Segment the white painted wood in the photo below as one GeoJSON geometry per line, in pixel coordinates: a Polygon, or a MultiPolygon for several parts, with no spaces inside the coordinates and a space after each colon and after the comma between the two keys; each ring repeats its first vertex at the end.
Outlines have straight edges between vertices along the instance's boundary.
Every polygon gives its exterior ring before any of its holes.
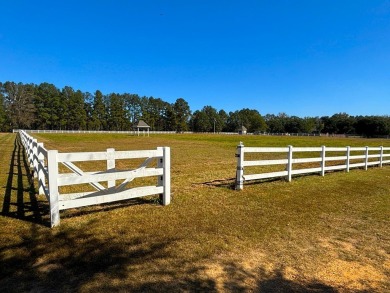
{"type": "MultiPolygon", "coordinates": [[[[126,178],[120,185],[116,186],[116,190],[119,191],[117,192],[125,190],[126,186],[136,178],[134,177],[128,177],[130,178],[126,178]]],[[[146,167],[154,158],[148,158],[136,169],[145,169],[146,167]]],[[[159,179],[162,176],[158,176],[159,179]]],[[[161,196],[162,198],[162,195],[161,196]]]]}
{"type": "Polygon", "coordinates": [[[249,161],[244,161],[243,163],[243,167],[250,166],[259,166],[272,165],[287,164],[288,160],[286,159],[282,159],[278,160],[267,160],[249,161]]]}
{"type": "MultiPolygon", "coordinates": [[[[92,152],[94,153],[89,152],[67,153],[59,153],[58,160],[60,163],[65,162],[94,161],[95,160],[107,160],[107,151],[105,152],[92,152]]],[[[114,155],[114,159],[129,159],[144,158],[151,157],[162,156],[162,153],[155,150],[143,150],[139,151],[116,151],[114,155]]]]}
{"type": "Polygon", "coordinates": [[[322,158],[321,163],[321,176],[325,176],[326,160],[326,146],[322,146],[321,157],[322,158]]]}
{"type": "Polygon", "coordinates": [[[40,195],[45,194],[46,182],[45,163],[45,157],[43,152],[42,151],[43,147],[43,143],[38,143],[37,147],[38,155],[37,167],[38,183],[38,192],[40,195]]]}
{"type": "Polygon", "coordinates": [[[381,151],[381,147],[368,147],[369,151],[375,151],[380,152],[381,151]]]}
{"type": "MultiPolygon", "coordinates": [[[[86,174],[82,170],[72,163],[70,162],[63,162],[62,164],[72,171],[73,172],[74,172],[73,174],[69,174],[68,177],[68,178],[74,175],[77,176],[85,176],[86,174]]],[[[97,182],[87,182],[97,190],[103,190],[106,188],[97,182]]],[[[59,180],[60,178],[61,177],[65,177],[64,174],[58,174],[63,176],[59,176],[59,180]]],[[[59,182],[59,186],[61,186],[59,182]]]]}
{"type": "Polygon", "coordinates": [[[158,148],[155,150],[148,150],[128,151],[116,151],[114,157],[116,160],[123,159],[132,159],[143,158],[154,157],[163,156],[163,148],[158,148]]]}
{"type": "MultiPolygon", "coordinates": [[[[163,169],[159,168],[142,168],[129,171],[123,171],[109,172],[103,173],[101,172],[89,175],[85,173],[82,177],[74,174],[62,174],[62,176],[58,178],[58,186],[76,185],[77,184],[91,183],[107,181],[112,182],[116,180],[126,179],[131,178],[131,179],[144,177],[157,176],[163,175],[163,169]]],[[[114,187],[115,185],[108,187],[114,187]]]]}
{"type": "Polygon", "coordinates": [[[59,195],[57,182],[58,178],[57,179],[58,171],[58,163],[57,159],[58,151],[56,150],[52,150],[48,152],[48,165],[49,175],[48,180],[49,184],[50,214],[51,227],[57,226],[60,222],[59,205],[58,195],[59,195]]]}
{"type": "Polygon", "coordinates": [[[349,150],[354,151],[366,151],[366,147],[351,147],[351,149],[349,150]]]}
{"type": "Polygon", "coordinates": [[[43,143],[38,143],[38,153],[43,155],[44,158],[47,158],[47,150],[45,148],[43,143]]]}
{"type": "Polygon", "coordinates": [[[48,151],[39,143],[23,131],[19,131],[21,140],[25,148],[28,160],[33,170],[37,170],[39,190],[47,197],[50,205],[50,215],[52,227],[59,225],[60,221],[60,216],[59,211],[68,208],[97,204],[132,198],[155,194],[163,194],[162,203],[166,205],[170,203],[170,194],[171,190],[170,181],[170,148],[166,147],[155,150],[127,151],[123,151],[117,152],[113,149],[109,149],[105,152],[87,153],[58,153],[58,151],[48,151]],[[75,193],[66,195],[59,195],[58,187],[64,185],[83,184],[88,182],[97,188],[96,192],[75,193]],[[84,172],[71,162],[84,161],[90,160],[106,160],[108,170],[91,172],[84,172]],[[118,159],[133,159],[136,158],[147,158],[136,170],[118,171],[115,170],[115,161],[118,159]],[[127,184],[135,178],[143,177],[158,176],[161,180],[161,186],[148,186],[136,187],[129,189],[125,189],[127,184]],[[73,173],[58,174],[58,165],[60,162],[70,169],[73,173]],[[156,157],[161,157],[161,164],[156,168],[145,168],[156,157]],[[98,182],[115,182],[115,180],[124,180],[118,187],[111,183],[107,189],[98,182]],[[47,177],[48,187],[46,187],[46,179],[47,177]],[[45,161],[49,163],[45,167],[45,161]]]}
{"type": "Polygon", "coordinates": [[[288,176],[288,172],[286,171],[282,171],[278,172],[272,172],[268,173],[256,174],[244,175],[244,180],[246,181],[262,179],[275,178],[279,177],[283,177],[288,176]]]}
{"type": "MultiPolygon", "coordinates": [[[[278,152],[287,153],[287,159],[263,160],[253,160],[249,161],[241,160],[243,161],[237,160],[237,166],[247,167],[248,166],[268,166],[281,164],[282,165],[286,164],[286,171],[257,174],[245,174],[242,171],[242,175],[245,181],[278,177],[285,176],[288,181],[291,181],[291,176],[293,175],[319,172],[323,177],[326,171],[339,170],[345,169],[348,173],[351,168],[355,168],[373,166],[377,165],[382,166],[386,163],[390,163],[390,160],[386,160],[384,159],[390,157],[390,153],[385,153],[385,151],[389,151],[390,147],[332,147],[293,147],[292,146],[287,148],[251,147],[245,147],[244,152],[256,152],[260,153],[271,152],[277,153],[278,152]],[[319,152],[321,150],[320,157],[308,158],[293,158],[293,153],[304,152],[319,152]],[[314,162],[321,162],[321,168],[293,169],[293,164],[313,163],[314,162]],[[330,166],[326,166],[326,162],[330,162],[333,161],[344,161],[344,163],[330,166]],[[325,156],[326,154],[334,152],[343,153],[342,155],[325,156]],[[364,154],[355,154],[360,152],[364,152],[364,154]],[[363,160],[363,162],[355,162],[359,160],[363,160]],[[368,153],[371,151],[376,153],[368,153]],[[372,161],[377,158],[379,160],[372,161]],[[350,160],[354,161],[352,164],[350,160]]],[[[244,154],[242,154],[242,158],[244,158],[244,154]]]]}
{"type": "MultiPolygon", "coordinates": [[[[111,148],[107,149],[107,171],[110,172],[114,172],[115,170],[115,149],[111,148]]],[[[113,187],[116,185],[116,181],[114,180],[110,180],[107,178],[108,189],[109,188],[113,187]]],[[[98,181],[94,181],[94,182],[98,182],[99,180],[98,181]]],[[[90,182],[92,182],[91,180],[90,182]]]]}
{"type": "Polygon", "coordinates": [[[171,167],[171,163],[170,148],[168,147],[164,147],[163,150],[163,201],[162,203],[165,207],[165,205],[169,205],[171,200],[171,175],[170,171],[171,167]]]}
{"type": "MultiPolygon", "coordinates": [[[[163,168],[163,161],[164,159],[162,155],[161,157],[157,157],[157,168],[163,168]]],[[[159,175],[161,176],[157,176],[157,186],[163,186],[163,176],[159,175]]],[[[163,197],[164,197],[163,193],[158,195],[161,203],[163,202],[163,197]]],[[[157,150],[159,151],[163,151],[163,149],[162,147],[158,147],[157,150]]]]}
{"type": "Polygon", "coordinates": [[[36,139],[33,139],[32,145],[33,147],[32,151],[33,163],[33,174],[34,178],[37,178],[38,176],[38,143],[36,139]]]}
{"type": "MultiPolygon", "coordinates": [[[[256,148],[245,148],[241,141],[240,143],[236,149],[237,164],[236,175],[236,184],[235,189],[238,190],[242,190],[243,188],[244,176],[243,178],[244,172],[244,153],[245,151],[246,153],[247,149],[254,149],[256,148]]],[[[249,150],[250,153],[252,151],[250,150],[249,150]]]]}
{"type": "Polygon", "coordinates": [[[66,162],[71,162],[88,161],[102,160],[101,161],[107,160],[107,152],[95,152],[91,153],[85,152],[81,152],[77,153],[59,153],[58,156],[58,161],[59,163],[66,162]]]}
{"type": "Polygon", "coordinates": [[[321,152],[322,150],[322,148],[320,147],[294,147],[294,152],[321,152]]]}
{"type": "Polygon", "coordinates": [[[284,153],[289,151],[288,147],[251,147],[245,147],[245,152],[248,153],[258,153],[256,152],[263,153],[275,153],[273,152],[280,153],[284,153]]]}
{"type": "Polygon", "coordinates": [[[382,169],[383,166],[383,157],[384,149],[382,145],[380,148],[380,164],[379,164],[382,169]]]}
{"type": "MultiPolygon", "coordinates": [[[[108,203],[118,201],[130,199],[144,196],[163,193],[164,187],[160,186],[148,186],[146,187],[137,187],[120,192],[115,193],[111,194],[106,194],[96,195],[93,193],[88,194],[84,194],[85,197],[81,197],[76,199],[64,200],[60,201],[60,210],[64,210],[67,209],[87,206],[92,205],[108,203]]],[[[66,198],[66,195],[62,196],[66,198]]]]}
{"type": "Polygon", "coordinates": [[[293,161],[292,163],[293,157],[293,146],[289,145],[291,146],[288,146],[288,154],[287,161],[288,159],[287,168],[287,181],[290,182],[291,182],[292,178],[292,171],[293,161]]]}

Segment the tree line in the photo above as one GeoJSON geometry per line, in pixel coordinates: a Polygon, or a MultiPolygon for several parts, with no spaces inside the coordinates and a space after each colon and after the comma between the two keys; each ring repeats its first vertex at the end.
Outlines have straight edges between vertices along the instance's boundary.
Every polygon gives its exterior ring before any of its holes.
{"type": "Polygon", "coordinates": [[[99,89],[92,93],[76,90],[69,86],[60,89],[51,83],[31,84],[8,82],[0,82],[0,131],[11,131],[15,129],[81,130],[105,130],[124,131],[131,130],[135,122],[142,119],[155,131],[174,131],[181,132],[185,131],[204,132],[235,132],[242,126],[246,127],[249,133],[320,133],[358,135],[370,137],[390,135],[390,116],[351,116],[346,113],[339,113],[332,116],[314,117],[304,117],[290,116],[284,113],[261,115],[258,110],[246,108],[228,113],[223,110],[218,110],[208,105],[199,110],[192,112],[188,103],[182,98],[177,99],[174,103],[168,103],[160,98],[148,97],[127,93],[121,94],[117,93],[103,94],[99,89]]]}

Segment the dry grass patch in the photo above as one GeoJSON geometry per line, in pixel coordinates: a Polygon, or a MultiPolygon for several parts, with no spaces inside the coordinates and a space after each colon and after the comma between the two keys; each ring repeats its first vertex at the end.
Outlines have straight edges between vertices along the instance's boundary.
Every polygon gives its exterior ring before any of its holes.
{"type": "MultiPolygon", "coordinates": [[[[235,176],[235,147],[244,137],[234,137],[203,135],[161,135],[148,138],[122,135],[42,135],[38,137],[48,148],[63,151],[101,151],[113,147],[119,150],[140,149],[152,149],[158,146],[170,146],[172,155],[172,182],[173,200],[170,206],[162,207],[155,204],[152,197],[113,204],[72,210],[61,212],[61,226],[54,229],[47,228],[47,203],[33,196],[23,164],[22,154],[13,144],[14,135],[4,133],[0,138],[0,145],[3,153],[0,178],[3,183],[0,252],[0,288],[10,288],[10,292],[33,291],[49,291],[88,292],[92,291],[171,292],[209,291],[214,292],[356,292],[360,291],[385,292],[390,290],[390,242],[389,223],[390,205],[390,167],[327,174],[325,177],[309,176],[294,178],[292,182],[276,181],[259,184],[247,184],[242,192],[231,190],[228,179],[235,176]],[[14,166],[10,166],[10,157],[15,161],[14,166]]],[[[340,145],[386,145],[385,141],[373,140],[310,138],[248,137],[243,142],[249,146],[284,146],[290,144],[299,146],[340,145]]]]}

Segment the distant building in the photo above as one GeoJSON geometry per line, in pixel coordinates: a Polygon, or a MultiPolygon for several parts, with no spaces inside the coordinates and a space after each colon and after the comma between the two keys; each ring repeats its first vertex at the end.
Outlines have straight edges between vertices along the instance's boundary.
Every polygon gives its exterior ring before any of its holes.
{"type": "Polygon", "coordinates": [[[140,133],[140,129],[145,137],[145,133],[146,131],[148,137],[149,135],[150,127],[145,121],[141,120],[138,121],[138,122],[133,125],[134,132],[136,132],[139,137],[140,133]]]}
{"type": "Polygon", "coordinates": [[[247,128],[243,126],[241,126],[238,130],[238,134],[243,135],[247,134],[247,128]]]}

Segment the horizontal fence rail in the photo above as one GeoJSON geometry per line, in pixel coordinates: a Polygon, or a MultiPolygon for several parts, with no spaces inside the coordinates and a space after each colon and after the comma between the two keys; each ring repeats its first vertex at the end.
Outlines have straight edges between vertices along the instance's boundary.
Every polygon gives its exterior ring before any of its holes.
{"type": "Polygon", "coordinates": [[[155,150],[117,151],[111,148],[104,152],[60,153],[56,150],[45,150],[43,143],[39,143],[22,129],[19,134],[27,155],[30,167],[38,181],[39,194],[44,194],[49,202],[50,208],[50,219],[52,228],[60,224],[60,210],[106,203],[140,197],[149,195],[160,194],[161,203],[167,206],[170,202],[170,147],[159,147],[155,150]],[[74,162],[89,162],[91,161],[106,161],[106,169],[102,171],[85,172],[74,162]],[[129,160],[132,159],[144,160],[136,169],[120,170],[116,169],[116,161],[121,160],[129,160]],[[137,178],[146,178],[149,177],[158,177],[155,185],[140,186],[129,188],[130,183],[137,178]],[[72,186],[72,190],[84,184],[91,186],[94,191],[85,191],[66,194],[60,193],[61,186],[72,186]],[[153,167],[149,166],[155,162],[153,167]],[[63,168],[59,168],[61,164],[63,168]]]}
{"type": "Polygon", "coordinates": [[[324,177],[326,171],[345,170],[348,172],[352,168],[364,168],[366,171],[369,166],[377,166],[381,167],[385,164],[390,163],[390,147],[349,147],[328,147],[324,146],[320,147],[295,147],[291,146],[285,147],[245,147],[241,142],[237,147],[236,155],[237,159],[236,184],[235,185],[237,190],[242,190],[244,182],[254,180],[267,179],[283,177],[290,182],[293,175],[317,173],[324,177]],[[259,173],[247,174],[247,169],[253,167],[274,166],[279,165],[285,166],[283,170],[259,173]],[[267,154],[267,159],[263,158],[252,160],[246,160],[244,155],[252,153],[261,154],[267,154]],[[310,165],[310,167],[302,168],[293,168],[295,164],[310,165]],[[274,154],[278,154],[285,158],[276,158],[268,159],[274,154]],[[305,157],[303,153],[315,154],[315,157],[305,157]]]}

